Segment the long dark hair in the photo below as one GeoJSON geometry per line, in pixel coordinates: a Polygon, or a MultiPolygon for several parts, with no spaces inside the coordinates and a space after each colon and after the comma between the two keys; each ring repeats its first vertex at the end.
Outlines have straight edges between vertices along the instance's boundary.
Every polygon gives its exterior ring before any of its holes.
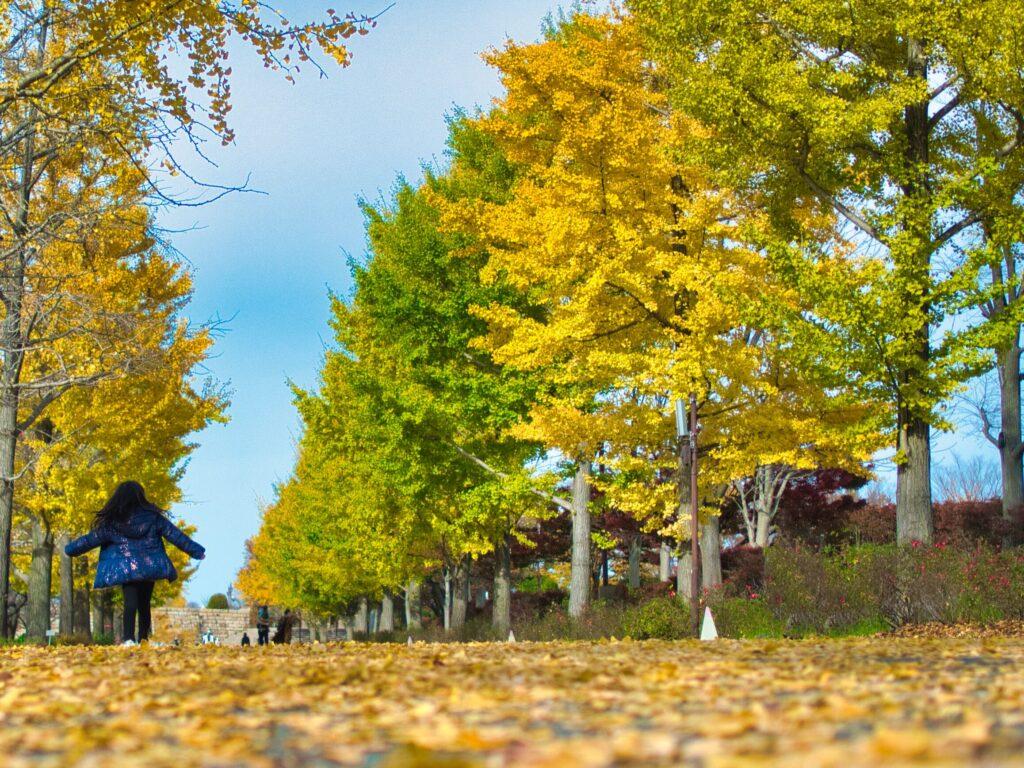
{"type": "Polygon", "coordinates": [[[137,509],[144,508],[160,511],[146,498],[144,489],[141,484],[133,480],[129,480],[119,484],[103,508],[96,513],[93,525],[93,529],[113,526],[128,519],[137,509]]]}

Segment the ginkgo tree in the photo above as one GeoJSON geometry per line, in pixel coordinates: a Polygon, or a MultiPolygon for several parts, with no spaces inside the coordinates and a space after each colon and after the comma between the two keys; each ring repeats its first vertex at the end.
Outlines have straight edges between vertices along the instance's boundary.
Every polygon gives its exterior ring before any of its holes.
{"type": "MultiPolygon", "coordinates": [[[[183,171],[175,150],[183,144],[201,149],[209,137],[228,144],[234,136],[229,124],[232,69],[227,60],[231,39],[240,39],[253,48],[266,67],[283,71],[289,80],[304,66],[322,71],[318,56],[346,65],[349,59],[346,40],[372,26],[372,20],[341,16],[327,8],[322,21],[294,23],[262,3],[206,2],[96,2],[92,0],[38,0],[27,2],[0,2],[0,301],[3,311],[0,332],[0,605],[7,605],[18,442],[45,410],[46,397],[24,409],[20,400],[28,393],[39,392],[39,383],[22,379],[30,359],[49,337],[38,335],[37,307],[61,302],[62,284],[59,279],[38,280],[37,258],[59,244],[88,242],[102,217],[135,205],[135,193],[140,182],[153,201],[196,203],[190,192],[174,194],[166,184],[171,175],[198,181],[183,171]],[[171,57],[186,63],[184,69],[168,64],[171,57]]],[[[98,372],[73,370],[47,392],[54,400],[73,387],[95,384],[98,372]]],[[[0,612],[0,635],[8,634],[7,612],[0,612]]],[[[230,189],[206,186],[209,199],[230,189]]]]}
{"type": "MultiPolygon", "coordinates": [[[[38,257],[33,268],[60,276],[66,307],[46,307],[39,320],[51,342],[27,361],[26,380],[43,383],[49,376],[65,377],[68,365],[84,372],[89,364],[101,375],[91,387],[72,387],[46,405],[46,418],[22,439],[18,458],[22,484],[17,503],[33,551],[28,582],[28,637],[41,640],[49,626],[50,575],[54,541],[84,532],[114,485],[129,476],[142,482],[151,498],[165,508],[180,498],[179,486],[185,460],[195,446],[188,437],[213,421],[221,420],[227,404],[225,392],[198,374],[213,344],[210,329],[191,327],[180,314],[192,294],[191,276],[178,260],[163,252],[147,233],[152,217],[141,205],[128,216],[123,211],[97,229],[85,263],[77,248],[56,248],[38,257]],[[91,297],[103,297],[103,309],[84,318],[75,311],[96,301],[91,297]]],[[[35,397],[24,397],[23,407],[33,408],[35,397]]]]}
{"type": "Polygon", "coordinates": [[[897,466],[897,538],[901,543],[932,540],[930,431],[944,423],[940,406],[964,379],[984,365],[986,356],[964,324],[948,322],[977,283],[985,259],[968,258],[984,226],[998,225],[1006,210],[983,204],[981,191],[1013,174],[1022,143],[1022,95],[1019,72],[1020,2],[967,0],[886,3],[768,0],[762,2],[686,0],[631,0],[627,3],[644,34],[649,53],[669,84],[671,106],[708,126],[701,150],[720,181],[758,196],[773,224],[765,239],[781,254],[790,251],[792,284],[814,300],[817,335],[810,344],[862,389],[866,400],[885,401],[897,466]],[[846,278],[823,280],[815,265],[832,244],[813,235],[800,214],[811,205],[833,210],[854,249],[848,269],[872,279],[852,286],[846,278]],[[973,117],[980,109],[996,117],[986,137],[973,117]],[[817,247],[791,248],[812,240],[817,247]]]}
{"type": "MultiPolygon", "coordinates": [[[[672,526],[680,537],[694,536],[678,513],[689,475],[678,464],[673,415],[675,400],[695,394],[701,421],[701,495],[711,499],[723,488],[756,472],[756,467],[778,464],[799,468],[863,461],[875,444],[864,407],[854,407],[839,377],[821,378],[813,368],[781,367],[787,326],[801,320],[802,298],[775,277],[770,260],[754,239],[765,226],[756,201],[714,183],[694,148],[706,132],[699,123],[671,110],[659,72],[652,68],[630,17],[578,15],[561,24],[541,44],[509,45],[487,57],[498,70],[507,93],[479,123],[518,168],[508,199],[448,206],[445,222],[454,229],[473,233],[490,254],[482,275],[510,282],[544,310],[533,314],[496,302],[477,310],[488,322],[489,334],[479,343],[500,362],[528,370],[545,370],[549,385],[516,432],[579,459],[582,445],[612,471],[604,485],[614,499],[655,529],[672,526]]],[[[829,218],[813,210],[806,214],[827,230],[829,218]]],[[[578,579],[588,578],[589,568],[580,567],[578,579]]]]}
{"type": "MultiPolygon", "coordinates": [[[[328,539],[364,564],[351,572],[371,575],[338,596],[375,595],[418,579],[440,565],[445,593],[443,617],[446,628],[459,629],[466,616],[469,569],[472,558],[495,551],[494,625],[499,633],[508,631],[511,583],[509,548],[525,511],[541,517],[547,496],[524,468],[537,446],[504,431],[522,415],[536,387],[530,375],[507,371],[469,344],[486,326],[470,309],[500,296],[507,302],[521,301],[507,286],[482,284],[478,275],[482,260],[465,237],[441,230],[438,199],[501,199],[513,172],[491,141],[460,116],[450,122],[450,166],[441,172],[430,171],[419,189],[400,180],[392,201],[365,207],[370,248],[366,263],[353,265],[355,289],[349,302],[334,298],[334,327],[339,349],[328,353],[317,392],[298,392],[298,405],[304,420],[303,444],[312,452],[332,452],[346,469],[337,471],[329,506],[337,520],[328,539]],[[374,573],[372,562],[395,564],[395,569],[374,573]]],[[[259,563],[260,537],[253,544],[254,562],[259,563]]],[[[296,475],[298,486],[316,482],[296,475]]]]}

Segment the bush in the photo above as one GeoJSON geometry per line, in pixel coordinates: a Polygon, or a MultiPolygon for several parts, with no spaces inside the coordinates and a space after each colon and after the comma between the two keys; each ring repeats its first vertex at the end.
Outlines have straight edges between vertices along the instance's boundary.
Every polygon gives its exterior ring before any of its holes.
{"type": "Polygon", "coordinates": [[[514,592],[511,597],[510,614],[513,625],[538,619],[550,611],[563,605],[567,599],[567,594],[559,589],[534,592],[514,592]]]}
{"type": "Polygon", "coordinates": [[[740,597],[723,597],[716,601],[709,601],[709,606],[712,610],[717,628],[721,636],[733,638],[776,638],[783,637],[785,632],[785,624],[776,618],[762,598],[751,599],[740,597]]]}
{"type": "Polygon", "coordinates": [[[1002,518],[1002,505],[999,499],[988,501],[950,502],[934,505],[935,541],[961,547],[969,546],[981,542],[996,546],[1000,545],[1004,536],[1009,535],[1020,541],[1020,520],[1009,523],[1002,518]]]}
{"type": "Polygon", "coordinates": [[[895,541],[896,527],[895,505],[890,504],[882,506],[862,506],[851,511],[848,520],[848,531],[850,538],[854,544],[868,543],[879,544],[891,543],[895,541]]]}
{"type": "Polygon", "coordinates": [[[863,634],[870,628],[890,628],[909,623],[939,622],[944,623],[969,622],[986,623],[1006,618],[1024,618],[1024,554],[1017,550],[1002,551],[982,543],[965,549],[939,544],[932,546],[861,545],[833,553],[819,553],[806,548],[770,548],[766,554],[766,582],[762,599],[775,618],[784,624],[787,634],[863,634]]]}
{"type": "MultiPolygon", "coordinates": [[[[933,505],[935,534],[935,542],[959,548],[966,548],[982,543],[998,547],[1006,534],[1018,542],[1023,536],[1021,516],[1009,523],[1003,519],[1000,500],[989,501],[945,502],[933,505]]],[[[896,530],[895,505],[888,504],[881,506],[862,506],[850,511],[847,524],[848,538],[855,544],[864,543],[887,544],[894,543],[896,530]]]]}
{"type": "Polygon", "coordinates": [[[675,579],[667,581],[658,581],[642,582],[639,588],[634,590],[630,590],[629,597],[632,602],[639,603],[646,602],[653,599],[674,597],[676,588],[675,579]]]}
{"type": "Polygon", "coordinates": [[[850,548],[838,554],[816,552],[805,547],[773,548],[766,553],[766,574],[764,600],[776,619],[784,623],[787,635],[817,634],[842,634],[851,629],[868,623],[879,625],[887,616],[888,596],[893,594],[891,587],[891,553],[896,550],[892,547],[866,547],[850,548]]]}
{"type": "Polygon", "coordinates": [[[569,616],[566,609],[561,606],[553,608],[542,616],[513,623],[513,628],[517,639],[521,640],[542,642],[562,640],[585,641],[597,640],[622,635],[623,607],[595,601],[580,618],[576,619],[569,616]]]}
{"type": "Polygon", "coordinates": [[[624,635],[636,640],[649,639],[675,640],[690,637],[690,620],[688,607],[676,598],[658,598],[626,610],[622,623],[622,630],[624,635]]]}
{"type": "Polygon", "coordinates": [[[214,593],[209,599],[205,608],[212,609],[226,609],[230,608],[227,596],[221,593],[214,593]]]}
{"type": "Polygon", "coordinates": [[[763,591],[765,574],[765,557],[764,552],[761,548],[752,546],[740,546],[731,548],[722,552],[721,559],[724,587],[727,593],[739,597],[747,597],[752,593],[759,593],[763,591]]]}

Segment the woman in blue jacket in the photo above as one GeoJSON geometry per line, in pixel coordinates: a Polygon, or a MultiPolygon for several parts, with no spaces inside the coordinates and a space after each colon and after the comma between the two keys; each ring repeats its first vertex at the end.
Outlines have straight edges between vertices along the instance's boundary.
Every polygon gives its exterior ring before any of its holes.
{"type": "Polygon", "coordinates": [[[123,635],[125,642],[134,644],[136,613],[139,619],[138,642],[148,639],[151,629],[151,601],[155,580],[175,581],[178,573],[163,547],[164,538],[193,558],[201,560],[205,555],[204,548],[192,540],[171,523],[160,509],[146,499],[143,487],[135,480],[120,483],[106,504],[96,515],[91,532],[66,545],[65,553],[71,557],[83,554],[97,547],[101,547],[94,586],[98,589],[121,586],[124,598],[123,635]]]}

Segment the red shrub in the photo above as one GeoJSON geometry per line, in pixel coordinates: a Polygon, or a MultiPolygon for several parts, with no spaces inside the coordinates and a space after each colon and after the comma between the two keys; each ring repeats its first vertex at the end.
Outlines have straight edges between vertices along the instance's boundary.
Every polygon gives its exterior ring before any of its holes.
{"type": "Polygon", "coordinates": [[[840,469],[822,469],[793,480],[783,494],[776,523],[784,537],[791,542],[801,541],[816,547],[841,543],[850,515],[865,504],[864,500],[857,499],[853,492],[863,487],[868,480],[840,469]]]}
{"type": "MultiPolygon", "coordinates": [[[[1008,524],[1002,517],[1000,500],[966,502],[946,502],[934,505],[934,536],[936,543],[943,543],[959,547],[965,547],[980,542],[995,546],[1000,545],[1005,534],[1009,532],[1020,540],[1021,532],[1021,519],[1008,524]]],[[[896,527],[895,505],[889,504],[882,506],[866,506],[853,510],[848,519],[847,528],[850,538],[856,542],[885,544],[895,541],[896,527]]]]}
{"type": "Polygon", "coordinates": [[[994,545],[1000,544],[1009,527],[1002,517],[1001,501],[997,500],[977,502],[950,502],[934,505],[935,541],[958,546],[970,545],[979,541],[994,545]]]}
{"type": "Polygon", "coordinates": [[[659,581],[641,583],[639,589],[632,591],[630,595],[631,600],[638,602],[646,602],[653,599],[672,596],[675,594],[675,579],[663,582],[659,581]]]}
{"type": "Polygon", "coordinates": [[[895,541],[896,527],[895,505],[889,504],[882,506],[862,506],[852,511],[848,517],[847,530],[850,537],[857,543],[868,543],[883,544],[895,541]]]}
{"type": "Polygon", "coordinates": [[[510,609],[511,619],[515,623],[535,620],[562,604],[566,598],[567,594],[559,589],[539,592],[513,592],[510,609]]]}
{"type": "Polygon", "coordinates": [[[724,585],[727,593],[738,596],[747,596],[751,593],[757,593],[763,590],[765,575],[765,557],[762,549],[751,546],[740,546],[723,551],[721,557],[722,568],[724,585]]]}

